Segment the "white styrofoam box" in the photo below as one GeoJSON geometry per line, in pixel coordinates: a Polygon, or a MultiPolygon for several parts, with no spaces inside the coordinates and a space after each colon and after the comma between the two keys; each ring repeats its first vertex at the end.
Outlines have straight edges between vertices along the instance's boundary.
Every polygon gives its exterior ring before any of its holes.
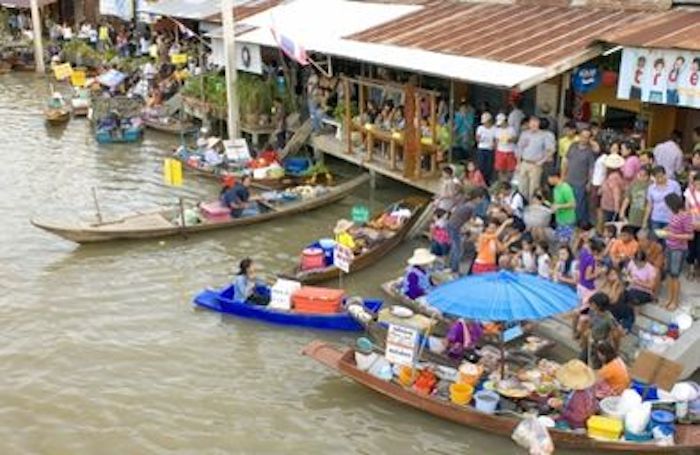
{"type": "Polygon", "coordinates": [[[301,283],[297,281],[284,279],[278,279],[271,289],[271,300],[269,306],[271,308],[283,310],[290,310],[292,302],[292,295],[301,288],[301,283]]]}

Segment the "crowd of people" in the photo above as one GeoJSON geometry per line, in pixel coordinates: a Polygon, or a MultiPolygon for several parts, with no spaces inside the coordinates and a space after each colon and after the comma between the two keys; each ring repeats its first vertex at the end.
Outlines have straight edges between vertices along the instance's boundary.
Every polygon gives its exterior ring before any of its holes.
{"type": "MultiPolygon", "coordinates": [[[[605,341],[618,349],[621,337],[631,330],[641,306],[658,302],[671,312],[681,305],[681,277],[685,269],[689,280],[699,279],[700,261],[700,127],[694,130],[694,149],[688,155],[683,153],[678,132],[649,152],[640,152],[638,143],[633,140],[602,142],[595,125],[565,125],[563,134],[558,141],[541,128],[542,119],[533,116],[523,122],[524,129],[519,133],[509,125],[507,116],[498,115],[496,123],[506,129],[513,148],[512,164],[507,171],[498,165],[498,155],[487,157],[486,149],[480,148],[481,158],[468,162],[463,175],[458,175],[454,166],[444,166],[431,228],[432,254],[419,263],[411,263],[406,273],[404,292],[412,300],[426,294],[431,288],[430,271],[435,262],[457,274],[476,274],[505,270],[536,274],[544,279],[553,280],[576,289],[580,302],[573,328],[575,337],[581,341],[583,359],[598,362],[589,348],[605,341]],[[503,178],[493,177],[490,171],[513,172],[503,178]]],[[[484,128],[492,128],[489,115],[482,113],[483,124],[476,129],[477,141],[485,139],[484,128]]]]}

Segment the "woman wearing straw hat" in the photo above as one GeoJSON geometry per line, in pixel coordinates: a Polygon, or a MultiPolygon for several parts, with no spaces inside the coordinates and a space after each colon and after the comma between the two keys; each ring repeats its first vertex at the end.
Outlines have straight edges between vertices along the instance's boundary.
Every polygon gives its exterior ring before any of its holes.
{"type": "Polygon", "coordinates": [[[622,203],[624,198],[625,182],[620,170],[625,164],[624,158],[617,154],[610,154],[605,157],[604,162],[607,171],[607,175],[601,187],[600,192],[601,196],[600,207],[602,211],[604,222],[611,222],[616,220],[619,216],[622,203]]]}
{"type": "Polygon", "coordinates": [[[595,415],[598,410],[598,403],[593,389],[596,379],[593,370],[580,360],[571,360],[559,368],[556,373],[556,377],[559,383],[565,388],[572,390],[564,404],[561,414],[561,419],[567,423],[572,429],[584,428],[589,417],[595,415]]]}
{"type": "Polygon", "coordinates": [[[402,294],[408,298],[414,300],[427,294],[433,286],[427,269],[435,262],[436,258],[427,248],[417,248],[414,252],[411,258],[407,261],[409,266],[406,270],[402,283],[402,294]]]}

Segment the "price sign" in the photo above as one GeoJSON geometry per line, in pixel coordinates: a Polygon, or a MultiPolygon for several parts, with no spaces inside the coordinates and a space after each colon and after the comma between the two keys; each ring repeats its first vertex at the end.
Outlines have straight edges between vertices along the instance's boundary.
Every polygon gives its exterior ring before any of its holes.
{"type": "Polygon", "coordinates": [[[354,254],[352,249],[340,244],[336,244],[334,251],[334,265],[339,269],[345,273],[349,273],[351,265],[354,259],[354,254]]]}
{"type": "Polygon", "coordinates": [[[165,184],[175,186],[181,186],[183,181],[182,168],[181,162],[175,159],[168,158],[164,162],[164,180],[165,184]]]}
{"type": "Polygon", "coordinates": [[[171,57],[171,63],[174,64],[186,64],[188,60],[188,58],[187,54],[181,53],[179,54],[173,54],[171,57]]]}
{"type": "Polygon", "coordinates": [[[64,64],[60,64],[53,67],[54,75],[57,80],[63,80],[71,77],[73,71],[69,62],[64,64]]]}
{"type": "Polygon", "coordinates": [[[368,222],[370,214],[369,210],[366,206],[362,205],[357,205],[352,207],[351,212],[351,217],[353,222],[357,224],[363,224],[368,222]]]}
{"type": "Polygon", "coordinates": [[[386,344],[385,357],[389,362],[401,365],[412,366],[415,360],[416,352],[418,344],[418,331],[414,328],[391,324],[390,323],[386,340],[386,344]]]}

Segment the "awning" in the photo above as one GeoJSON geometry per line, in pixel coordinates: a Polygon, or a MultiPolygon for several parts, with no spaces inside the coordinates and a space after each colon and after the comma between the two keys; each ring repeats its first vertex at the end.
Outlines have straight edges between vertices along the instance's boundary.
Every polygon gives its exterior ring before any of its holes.
{"type": "MultiPolygon", "coordinates": [[[[27,9],[31,7],[31,0],[0,0],[0,6],[20,8],[27,8],[27,9]]],[[[56,2],[58,0],[37,0],[38,6],[42,7],[56,2]]]]}
{"type": "Polygon", "coordinates": [[[221,11],[221,4],[220,0],[160,0],[156,1],[139,1],[138,12],[162,16],[166,16],[184,19],[202,20],[221,11]]]}
{"type": "MultiPolygon", "coordinates": [[[[469,74],[477,82],[490,85],[510,86],[512,82],[533,76],[537,73],[537,68],[443,54],[404,47],[362,42],[344,38],[372,27],[391,22],[409,14],[422,10],[424,6],[414,4],[374,3],[343,0],[294,0],[273,7],[244,19],[237,19],[235,33],[239,41],[273,47],[278,46],[272,34],[273,28],[301,44],[306,50],[319,52],[329,55],[363,61],[450,78],[463,79],[465,74],[469,74]],[[308,18],[330,11],[334,14],[324,14],[324,20],[314,22],[313,26],[309,26],[308,18]],[[245,30],[246,25],[253,30],[245,30]]],[[[222,38],[222,29],[215,29],[206,34],[213,39],[222,38]]]]}
{"type": "Polygon", "coordinates": [[[661,13],[655,14],[645,19],[614,30],[602,36],[602,40],[614,44],[631,47],[669,49],[678,49],[696,51],[700,51],[700,9],[679,8],[661,13]]]}

